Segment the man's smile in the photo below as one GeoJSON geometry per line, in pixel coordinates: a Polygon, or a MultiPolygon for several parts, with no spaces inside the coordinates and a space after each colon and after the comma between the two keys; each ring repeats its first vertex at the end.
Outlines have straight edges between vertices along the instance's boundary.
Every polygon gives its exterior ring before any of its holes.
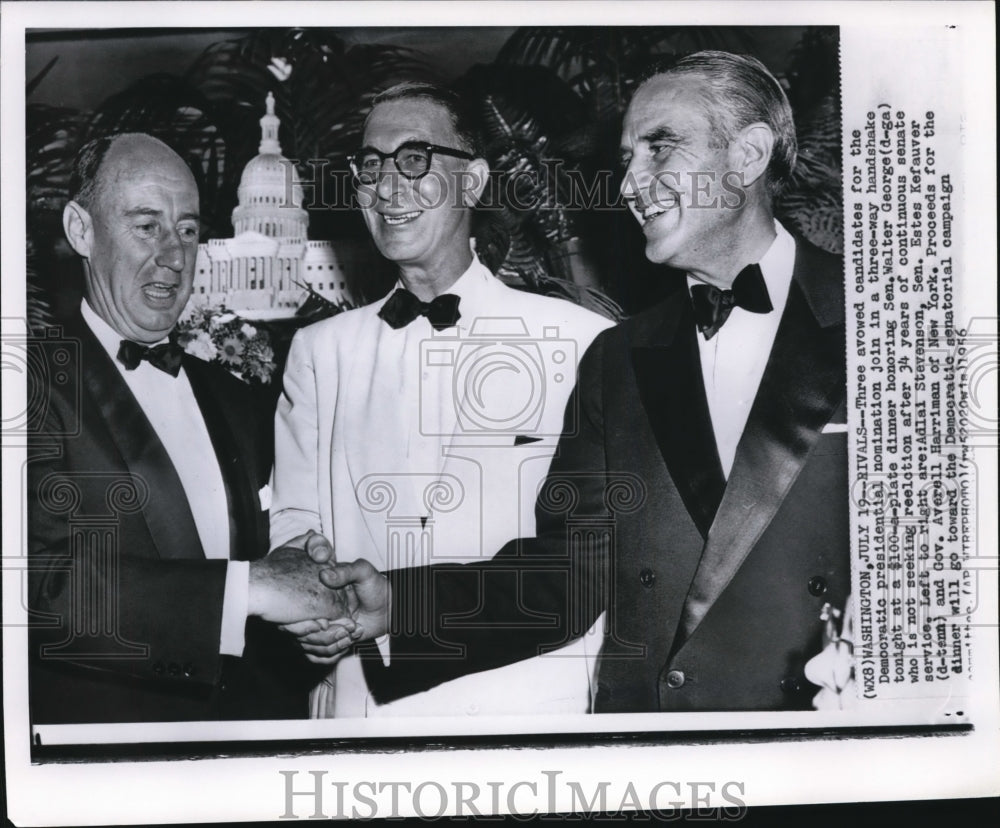
{"type": "Polygon", "coordinates": [[[150,303],[155,304],[169,304],[173,302],[177,295],[179,287],[178,283],[171,283],[155,281],[143,285],[141,289],[143,294],[150,303]]]}
{"type": "Polygon", "coordinates": [[[675,211],[678,205],[677,197],[673,197],[668,203],[656,202],[646,205],[640,206],[643,202],[638,199],[632,200],[630,207],[633,214],[643,230],[649,229],[655,225],[658,219],[667,214],[675,211]]]}
{"type": "Polygon", "coordinates": [[[381,213],[382,220],[391,226],[400,226],[411,222],[422,214],[421,210],[393,215],[381,213]]]}
{"type": "Polygon", "coordinates": [[[652,206],[645,209],[641,216],[641,221],[644,226],[649,224],[659,217],[667,212],[666,208],[652,206]]]}

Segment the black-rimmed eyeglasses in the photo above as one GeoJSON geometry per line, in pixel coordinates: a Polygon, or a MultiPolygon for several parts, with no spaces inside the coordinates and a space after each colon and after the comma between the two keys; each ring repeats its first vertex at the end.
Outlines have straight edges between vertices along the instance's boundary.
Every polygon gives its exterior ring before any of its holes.
{"type": "Polygon", "coordinates": [[[365,147],[347,158],[353,176],[359,184],[370,186],[377,184],[384,162],[391,158],[397,170],[405,177],[412,180],[421,177],[429,171],[434,154],[446,155],[471,161],[476,156],[464,151],[438,145],[415,141],[410,141],[402,144],[389,154],[372,147],[365,147]]]}

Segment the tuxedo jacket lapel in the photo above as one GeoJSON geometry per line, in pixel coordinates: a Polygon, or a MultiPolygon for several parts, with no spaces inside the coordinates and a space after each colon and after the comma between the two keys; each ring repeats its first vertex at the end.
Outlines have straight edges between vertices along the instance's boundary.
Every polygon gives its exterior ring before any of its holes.
{"type": "Polygon", "coordinates": [[[155,482],[143,507],[142,512],[155,547],[162,558],[205,558],[191,511],[180,480],[166,451],[147,418],[113,363],[85,323],[79,320],[69,328],[80,338],[84,385],[98,407],[107,425],[107,431],[117,448],[128,471],[146,483],[155,482]]]}
{"type": "Polygon", "coordinates": [[[799,243],[792,285],[768,363],[736,453],[732,471],[685,604],[676,647],[689,637],[729,582],[771,522],[799,474],[823,428],[845,397],[845,348],[842,298],[829,293],[842,290],[842,273],[830,273],[828,267],[813,267],[810,250],[799,243]]]}
{"type": "MultiPolygon", "coordinates": [[[[346,418],[344,440],[348,471],[366,525],[376,549],[383,553],[387,546],[388,517],[405,515],[415,517],[421,513],[422,503],[414,476],[404,469],[409,431],[405,419],[413,412],[405,411],[400,388],[400,375],[404,371],[402,342],[394,342],[390,336],[384,342],[382,335],[391,329],[375,314],[384,302],[369,306],[372,312],[357,336],[357,348],[351,355],[351,366],[338,366],[348,372],[339,387],[344,394],[343,406],[337,405],[338,412],[346,418]],[[381,347],[398,349],[398,370],[388,371],[378,370],[381,347]],[[393,496],[385,501],[383,489],[368,489],[373,485],[390,487],[393,496]],[[367,504],[384,504],[385,508],[372,508],[367,504]]],[[[334,417],[320,414],[320,427],[333,429],[334,417]]]]}
{"type": "Polygon", "coordinates": [[[634,341],[631,354],[641,399],[664,461],[689,513],[703,537],[707,537],[721,500],[726,483],[717,450],[701,372],[693,315],[686,291],[679,291],[665,304],[660,331],[651,335],[649,342],[634,341]]]}

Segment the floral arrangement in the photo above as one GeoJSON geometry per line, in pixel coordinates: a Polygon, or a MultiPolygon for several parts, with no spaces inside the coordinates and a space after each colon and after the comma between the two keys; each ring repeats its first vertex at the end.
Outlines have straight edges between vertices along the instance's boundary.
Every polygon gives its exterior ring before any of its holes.
{"type": "Polygon", "coordinates": [[[255,326],[246,320],[220,306],[196,308],[187,318],[179,322],[177,330],[177,341],[188,354],[209,362],[215,362],[226,368],[235,376],[249,383],[268,384],[276,368],[275,356],[268,331],[255,326]]]}

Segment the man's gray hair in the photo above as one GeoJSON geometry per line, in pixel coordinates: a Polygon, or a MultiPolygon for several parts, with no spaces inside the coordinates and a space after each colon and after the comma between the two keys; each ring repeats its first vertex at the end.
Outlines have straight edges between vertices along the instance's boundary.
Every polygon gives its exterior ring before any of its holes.
{"type": "Polygon", "coordinates": [[[483,152],[482,141],[473,114],[459,95],[447,87],[427,82],[410,81],[397,84],[376,94],[372,100],[372,108],[380,104],[400,100],[426,100],[438,104],[448,113],[453,129],[463,146],[458,148],[467,151],[478,157],[482,157],[483,152]]]}
{"type": "Polygon", "coordinates": [[[639,85],[657,76],[668,75],[692,76],[702,81],[708,93],[704,102],[705,113],[720,144],[727,145],[741,129],[752,123],[762,122],[770,127],[775,138],[767,173],[767,186],[772,196],[776,196],[787,186],[795,167],[797,152],[797,140],[791,107],[780,83],[760,61],[754,57],[719,51],[706,50],[683,56],[678,59],[653,64],[643,75],[639,85]]]}

